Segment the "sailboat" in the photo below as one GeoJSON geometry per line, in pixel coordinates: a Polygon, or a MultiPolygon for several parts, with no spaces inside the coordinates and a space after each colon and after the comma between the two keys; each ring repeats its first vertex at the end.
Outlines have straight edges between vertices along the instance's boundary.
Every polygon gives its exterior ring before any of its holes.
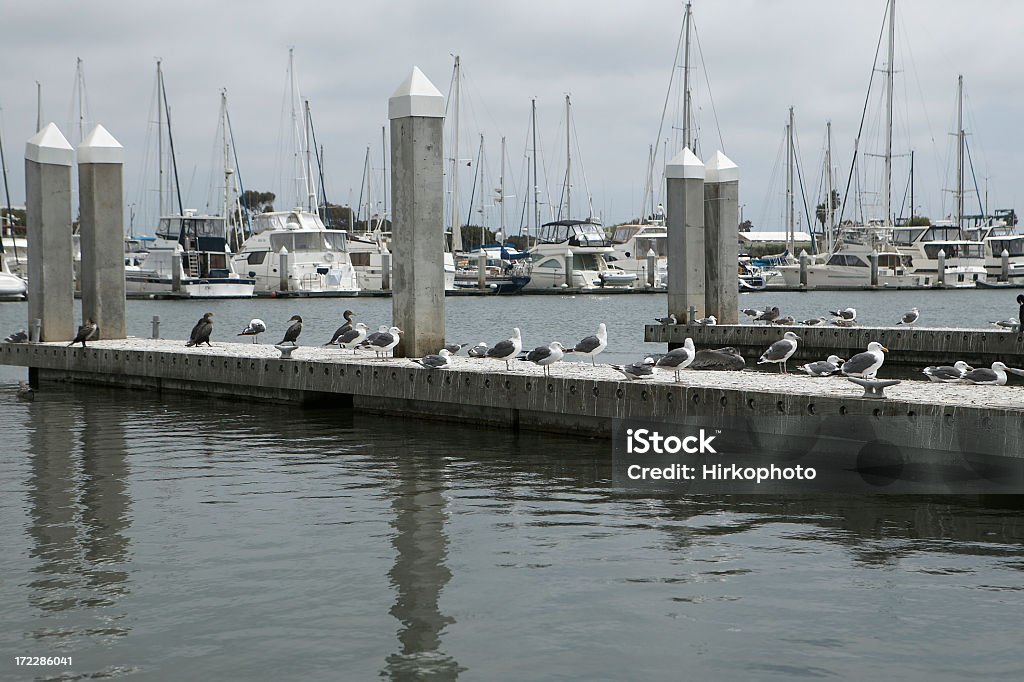
{"type": "Polygon", "coordinates": [[[126,292],[129,296],[200,298],[248,298],[253,296],[255,283],[252,279],[239,276],[232,265],[228,243],[227,214],[226,204],[221,215],[202,215],[192,209],[184,209],[177,179],[177,169],[171,130],[170,111],[167,101],[161,62],[157,61],[158,153],[159,173],[159,217],[154,239],[136,265],[126,266],[126,292]],[[172,214],[165,204],[163,176],[164,166],[163,141],[165,115],[170,159],[178,211],[172,214]]]}
{"type": "Polygon", "coordinates": [[[10,230],[13,244],[13,216],[10,198],[8,179],[2,136],[2,131],[0,131],[0,168],[2,168],[3,180],[6,201],[5,205],[6,211],[0,218],[0,300],[19,299],[24,297],[27,293],[27,285],[26,281],[14,274],[9,267],[3,239],[5,232],[10,230]]]}

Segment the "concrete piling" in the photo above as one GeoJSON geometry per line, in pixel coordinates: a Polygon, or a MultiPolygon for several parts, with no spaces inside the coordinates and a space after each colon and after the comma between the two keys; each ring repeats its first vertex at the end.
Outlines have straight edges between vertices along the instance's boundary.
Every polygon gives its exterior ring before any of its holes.
{"type": "Polygon", "coordinates": [[[289,291],[290,255],[286,247],[282,246],[278,252],[279,266],[279,290],[283,292],[289,291]]]}
{"type": "Polygon", "coordinates": [[[574,255],[572,249],[567,249],[565,256],[565,280],[564,284],[566,288],[572,289],[574,286],[574,255]]]}
{"type": "Polygon", "coordinates": [[[877,250],[873,250],[871,254],[869,254],[870,276],[870,284],[873,288],[879,286],[879,255],[877,250]]]}
{"type": "Polygon", "coordinates": [[[182,263],[181,252],[175,251],[171,257],[172,292],[176,293],[181,291],[182,281],[182,263]]]}
{"type": "MultiPolygon", "coordinates": [[[[71,341],[75,333],[72,240],[71,171],[75,152],[55,124],[51,122],[27,142],[25,156],[28,257],[28,320],[40,320],[39,341],[71,341]]],[[[123,255],[123,243],[117,252],[123,255]]]]}
{"type": "Polygon", "coordinates": [[[704,191],[705,167],[689,148],[685,148],[666,165],[667,201],[666,216],[669,280],[667,290],[668,313],[673,314],[680,320],[687,319],[687,311],[692,305],[697,311],[697,315],[704,318],[705,300],[705,256],[704,191]]]}
{"type": "Polygon", "coordinates": [[[940,249],[937,255],[937,285],[941,287],[945,285],[945,264],[946,254],[944,249],[940,249]]]}
{"type": "Polygon", "coordinates": [[[444,107],[442,94],[416,66],[389,100],[393,223],[392,245],[394,250],[392,280],[393,291],[392,302],[394,324],[402,330],[401,341],[395,351],[396,356],[417,357],[436,352],[445,344],[443,165],[443,135],[444,107]]]}
{"type": "Polygon", "coordinates": [[[154,315],[152,319],[152,329],[151,338],[155,340],[160,339],[160,316],[154,315]]]}
{"type": "Polygon", "coordinates": [[[487,286],[486,281],[486,271],[487,255],[481,244],[477,259],[478,278],[477,276],[478,288],[481,290],[486,290],[487,286]]]}
{"type": "Polygon", "coordinates": [[[97,125],[78,147],[79,176],[81,265],[80,275],[83,319],[93,319],[99,327],[99,338],[106,339],[126,338],[126,297],[125,292],[123,175],[124,153],[122,146],[102,125],[97,125]]]}
{"type": "Polygon", "coordinates": [[[1001,259],[1000,274],[998,281],[1004,283],[1009,281],[1009,254],[1007,250],[1003,249],[1000,255],[1001,259]]]}
{"type": "Polygon", "coordinates": [[[657,283],[657,254],[653,249],[649,249],[646,255],[647,263],[647,283],[650,288],[654,288],[657,283]]]}
{"type": "Polygon", "coordinates": [[[706,314],[715,316],[720,324],[736,324],[738,320],[738,278],[737,274],[739,209],[739,167],[720,151],[716,151],[705,165],[704,203],[705,225],[705,258],[706,314]]]}
{"type": "Polygon", "coordinates": [[[391,289],[391,262],[392,256],[390,251],[385,247],[381,254],[381,288],[383,291],[387,291],[391,289]]]}
{"type": "Polygon", "coordinates": [[[799,257],[799,264],[800,270],[799,272],[800,286],[806,288],[808,285],[808,268],[810,260],[810,257],[805,250],[801,250],[799,257]]]}

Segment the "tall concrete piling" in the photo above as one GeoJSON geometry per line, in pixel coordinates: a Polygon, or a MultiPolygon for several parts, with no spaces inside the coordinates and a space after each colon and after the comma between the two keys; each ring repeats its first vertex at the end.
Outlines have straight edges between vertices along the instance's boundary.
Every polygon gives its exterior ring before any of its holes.
{"type": "Polygon", "coordinates": [[[445,344],[443,165],[443,136],[444,108],[442,94],[416,66],[389,100],[393,224],[392,301],[394,323],[402,330],[401,341],[395,352],[397,356],[416,357],[437,352],[445,344]]]}
{"type": "Polygon", "coordinates": [[[940,287],[945,286],[946,270],[945,266],[946,254],[944,249],[940,249],[937,255],[937,276],[936,285],[940,287]]]}
{"type": "Polygon", "coordinates": [[[869,255],[870,277],[870,284],[873,288],[879,286],[879,254],[877,250],[873,250],[869,255]]]}
{"type": "Polygon", "coordinates": [[[123,148],[103,126],[97,125],[78,147],[80,212],[81,216],[80,239],[82,256],[80,274],[83,318],[92,318],[98,325],[100,339],[117,339],[126,337],[125,295],[123,170],[124,156],[123,148]]]}
{"type": "Polygon", "coordinates": [[[716,151],[705,165],[704,201],[706,270],[705,275],[707,315],[714,315],[720,324],[736,324],[738,320],[738,275],[739,177],[738,166],[720,151],[716,151]]]}
{"type": "Polygon", "coordinates": [[[565,266],[564,270],[565,276],[564,286],[570,289],[574,288],[575,283],[574,276],[574,254],[571,248],[566,251],[564,259],[565,266]]]}
{"type": "Polygon", "coordinates": [[[668,267],[670,274],[667,290],[668,313],[675,314],[678,320],[690,322],[688,311],[691,306],[695,307],[697,317],[705,317],[705,289],[706,285],[704,199],[705,165],[687,147],[666,165],[667,201],[666,226],[668,234],[668,267]]]}
{"type": "Polygon", "coordinates": [[[799,257],[799,280],[800,286],[805,288],[808,287],[808,270],[810,259],[810,257],[805,250],[801,250],[799,257]]]}
{"type": "MultiPolygon", "coordinates": [[[[75,151],[54,123],[50,123],[27,142],[25,156],[27,227],[28,247],[28,321],[41,320],[40,341],[69,341],[75,336],[72,240],[71,171],[75,151]]],[[[123,242],[118,248],[118,255],[123,254],[123,242]]]]}
{"type": "Polygon", "coordinates": [[[1009,281],[1009,254],[1007,249],[1003,249],[1001,253],[1001,260],[1000,273],[998,281],[1004,283],[1009,281]]]}

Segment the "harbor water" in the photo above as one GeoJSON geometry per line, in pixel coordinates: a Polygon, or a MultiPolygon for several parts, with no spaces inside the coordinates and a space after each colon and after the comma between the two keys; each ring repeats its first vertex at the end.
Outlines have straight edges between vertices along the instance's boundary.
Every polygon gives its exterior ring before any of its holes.
{"type": "MultiPolygon", "coordinates": [[[[0,679],[394,679],[476,680],[769,679],[1022,679],[1019,626],[1024,600],[1024,504],[1015,498],[789,496],[721,497],[629,492],[613,488],[610,442],[391,418],[328,408],[310,409],[175,395],[45,385],[31,404],[15,400],[15,388],[25,370],[0,367],[0,648],[0,679]],[[18,667],[15,656],[71,657],[68,665],[18,667]]],[[[519,325],[528,345],[577,339],[607,321],[612,346],[601,360],[628,359],[658,346],[643,343],[642,323],[665,312],[662,296],[449,298],[449,340],[494,342],[519,325]]],[[[183,337],[204,311],[216,312],[215,343],[238,331],[252,316],[267,320],[272,343],[294,313],[308,322],[301,341],[324,343],[348,307],[373,326],[389,322],[390,300],[129,302],[129,334],[148,337],[152,315],[160,315],[164,337],[183,337]]],[[[743,307],[775,304],[798,319],[853,305],[866,323],[880,323],[917,304],[924,324],[973,326],[1015,315],[1014,292],[941,292],[887,293],[759,294],[741,297],[743,307]]],[[[25,327],[24,303],[0,305],[0,332],[25,327]]]]}

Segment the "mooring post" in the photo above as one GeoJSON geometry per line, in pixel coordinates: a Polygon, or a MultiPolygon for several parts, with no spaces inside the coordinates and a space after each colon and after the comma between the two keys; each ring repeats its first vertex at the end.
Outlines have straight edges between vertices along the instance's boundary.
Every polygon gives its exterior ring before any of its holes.
{"type": "Polygon", "coordinates": [[[289,289],[290,259],[290,255],[286,247],[282,245],[278,253],[279,267],[279,290],[286,293],[289,289]]]}
{"type": "Polygon", "coordinates": [[[571,248],[566,250],[564,258],[565,266],[564,270],[565,274],[565,279],[564,286],[570,289],[574,288],[575,283],[574,278],[575,274],[574,269],[574,255],[571,248]]]}
{"type": "Polygon", "coordinates": [[[154,315],[152,319],[152,333],[151,335],[152,339],[160,339],[160,316],[154,315]]]}
{"type": "Polygon", "coordinates": [[[668,269],[670,274],[667,290],[668,314],[674,314],[680,320],[688,319],[687,312],[692,305],[702,318],[705,307],[705,258],[704,191],[705,166],[689,149],[685,148],[666,165],[667,201],[666,226],[668,237],[668,269]]]}
{"type": "MultiPolygon", "coordinates": [[[[72,240],[71,172],[74,156],[73,149],[54,123],[50,123],[27,142],[25,154],[25,170],[28,253],[28,321],[41,320],[39,341],[69,341],[75,336],[72,240]]],[[[123,243],[119,248],[119,254],[123,254],[123,243]]]]}
{"type": "Polygon", "coordinates": [[[1009,255],[1008,250],[1004,248],[1000,254],[1001,260],[999,282],[1009,282],[1009,255]]]}
{"type": "Polygon", "coordinates": [[[657,283],[656,273],[657,265],[657,254],[653,249],[649,249],[646,255],[647,263],[647,280],[649,288],[654,288],[657,283]]]}
{"type": "Polygon", "coordinates": [[[879,286],[879,255],[876,248],[869,254],[870,274],[870,286],[875,287],[879,286]]]}
{"type": "Polygon", "coordinates": [[[402,330],[401,341],[395,351],[396,356],[417,357],[436,352],[445,345],[443,166],[443,138],[444,104],[442,94],[416,66],[389,100],[393,223],[392,245],[394,250],[392,285],[393,322],[402,330]]]}
{"type": "Polygon", "coordinates": [[[391,289],[391,262],[392,256],[390,251],[385,247],[381,254],[381,289],[387,291],[391,289]]]}
{"type": "Polygon", "coordinates": [[[738,277],[739,173],[737,165],[719,150],[705,164],[704,194],[706,278],[706,314],[715,316],[719,324],[738,324],[738,277]]]}
{"type": "Polygon", "coordinates": [[[486,281],[486,271],[487,255],[482,243],[477,257],[478,279],[478,288],[481,290],[486,290],[487,286],[486,281]]]}
{"type": "Polygon", "coordinates": [[[182,268],[181,252],[176,250],[171,257],[172,292],[181,292],[182,268]]]}
{"type": "Polygon", "coordinates": [[[810,257],[805,250],[801,250],[799,257],[799,268],[800,286],[806,288],[808,285],[808,268],[810,260],[810,257]]]}
{"type": "Polygon", "coordinates": [[[937,286],[945,286],[945,262],[946,254],[944,249],[940,249],[937,255],[937,286]]]}
{"type": "Polygon", "coordinates": [[[41,333],[42,323],[42,319],[36,318],[31,321],[29,329],[29,340],[32,342],[39,342],[41,333]]]}
{"type": "Polygon", "coordinates": [[[97,125],[80,144],[77,151],[79,176],[81,267],[80,274],[83,319],[92,318],[99,328],[99,339],[123,339],[127,336],[125,291],[123,175],[124,149],[102,125],[97,125]]]}

